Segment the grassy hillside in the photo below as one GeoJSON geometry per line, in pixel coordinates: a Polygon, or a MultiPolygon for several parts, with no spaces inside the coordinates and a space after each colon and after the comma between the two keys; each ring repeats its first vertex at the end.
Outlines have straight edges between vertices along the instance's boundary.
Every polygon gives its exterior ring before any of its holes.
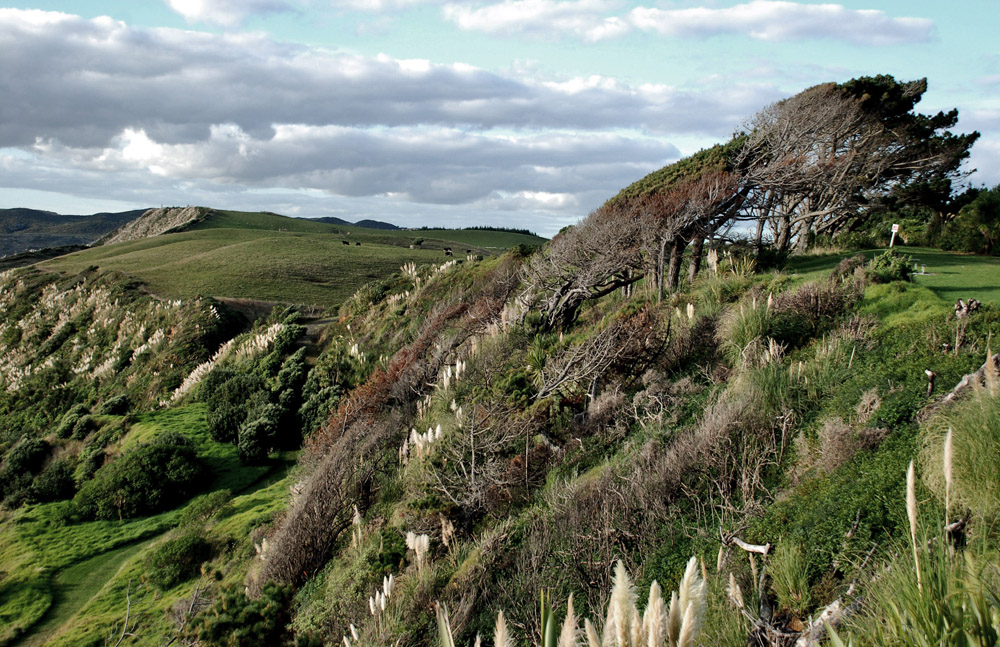
{"type": "Polygon", "coordinates": [[[316,222],[263,213],[213,211],[188,231],[89,249],[41,263],[40,268],[71,275],[91,266],[118,271],[140,279],[153,293],[170,298],[184,298],[199,294],[218,297],[243,298],[329,307],[343,302],[363,284],[393,274],[405,263],[429,264],[446,262],[443,247],[453,247],[459,259],[464,259],[466,248],[478,254],[489,254],[520,244],[537,244],[543,241],[537,237],[497,232],[450,230],[427,232],[395,232],[316,222]],[[424,239],[419,249],[409,249],[416,237],[424,239]]]}
{"type": "Polygon", "coordinates": [[[619,608],[655,598],[655,580],[668,592],[705,579],[697,644],[745,646],[754,631],[783,631],[790,643],[814,617],[839,600],[851,613],[838,624],[855,644],[905,644],[916,634],[909,612],[931,609],[972,636],[977,612],[995,625],[1000,478],[993,460],[1000,448],[1000,388],[984,379],[953,404],[942,396],[981,365],[1000,334],[997,259],[907,249],[928,271],[905,280],[905,266],[872,252],[795,257],[783,271],[755,272],[752,265],[724,255],[717,274],[706,271],[663,300],[641,279],[626,289],[592,293],[550,327],[542,309],[561,306],[551,295],[566,279],[599,275],[592,249],[526,249],[466,260],[464,249],[515,246],[532,239],[483,231],[366,232],[330,225],[326,232],[270,214],[215,213],[194,230],[88,250],[46,264],[68,274],[93,264],[141,279],[167,302],[142,294],[134,280],[92,270],[77,277],[22,269],[1,275],[4,436],[0,466],[0,644],[100,645],[121,630],[129,597],[136,636],[122,644],[436,645],[436,603],[448,609],[458,645],[490,634],[502,609],[519,646],[536,643],[544,625],[538,596],[543,589],[560,620],[571,594],[577,611],[601,629],[613,580],[619,608]],[[151,448],[168,447],[174,462],[193,455],[204,471],[181,484],[187,491],[167,507],[135,512],[129,506],[163,497],[157,482],[137,493],[113,479],[151,448]],[[308,321],[293,312],[275,312],[247,331],[227,309],[209,300],[187,301],[191,292],[340,305],[336,315],[308,321]],[[906,504],[906,466],[914,459],[919,565],[913,566],[906,504]],[[964,539],[970,547],[951,559],[940,538],[942,521],[961,519],[969,506],[964,539]],[[940,466],[944,429],[955,428],[955,478],[945,491],[940,466]],[[452,246],[463,263],[445,265],[441,249],[410,249],[414,237],[424,246],[452,246]],[[957,320],[953,300],[975,297],[981,309],[957,320]],[[769,547],[752,559],[730,537],[769,547]],[[918,590],[913,570],[921,570],[925,588],[918,590]]]}

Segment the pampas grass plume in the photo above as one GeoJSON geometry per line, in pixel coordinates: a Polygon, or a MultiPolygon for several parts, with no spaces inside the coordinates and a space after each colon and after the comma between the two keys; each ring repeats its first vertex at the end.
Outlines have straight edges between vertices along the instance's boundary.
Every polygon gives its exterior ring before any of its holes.
{"type": "Polygon", "coordinates": [[[497,616],[494,635],[494,647],[514,647],[514,641],[508,630],[504,615],[502,611],[500,611],[497,616]]]}
{"type": "Polygon", "coordinates": [[[570,594],[567,605],[567,613],[558,640],[557,647],[577,647],[577,637],[578,629],[573,602],[573,595],[570,594]]]}
{"type": "Polygon", "coordinates": [[[918,590],[922,590],[922,585],[919,561],[917,550],[916,530],[917,520],[917,507],[915,489],[914,463],[911,459],[906,474],[906,506],[909,523],[918,590]]]}
{"type": "Polygon", "coordinates": [[[945,500],[946,522],[948,522],[948,515],[950,511],[950,493],[953,475],[952,469],[953,459],[953,429],[949,427],[944,441],[943,458],[943,470],[945,481],[945,500]]]}

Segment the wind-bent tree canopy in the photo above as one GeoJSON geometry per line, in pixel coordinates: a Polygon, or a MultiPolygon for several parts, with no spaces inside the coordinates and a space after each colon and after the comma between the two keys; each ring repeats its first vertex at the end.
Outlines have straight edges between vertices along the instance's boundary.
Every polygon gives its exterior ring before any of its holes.
{"type": "Polygon", "coordinates": [[[814,235],[836,235],[865,225],[872,207],[891,200],[944,204],[954,180],[964,176],[961,167],[979,133],[953,135],[948,129],[957,124],[957,109],[928,116],[913,111],[928,86],[925,79],[899,83],[892,76],[861,77],[843,84],[824,83],[763,109],[747,122],[746,131],[723,143],[667,166],[630,185],[579,224],[559,236],[527,265],[525,305],[541,310],[545,328],[572,322],[582,303],[648,277],[658,293],[678,288],[684,252],[690,248],[689,279],[694,279],[700,267],[704,242],[725,234],[737,222],[756,222],[754,237],[759,252],[768,227],[778,252],[805,248],[814,235]]]}
{"type": "Polygon", "coordinates": [[[823,84],[765,108],[748,122],[746,142],[734,161],[745,185],[751,189],[754,216],[771,227],[778,251],[786,251],[794,238],[799,249],[804,249],[813,234],[838,234],[862,225],[866,217],[868,206],[889,195],[936,183],[938,187],[962,176],[960,166],[979,134],[956,135],[946,130],[957,124],[957,109],[929,116],[912,111],[928,87],[925,79],[899,83],[889,75],[856,79],[841,85],[823,84]]]}

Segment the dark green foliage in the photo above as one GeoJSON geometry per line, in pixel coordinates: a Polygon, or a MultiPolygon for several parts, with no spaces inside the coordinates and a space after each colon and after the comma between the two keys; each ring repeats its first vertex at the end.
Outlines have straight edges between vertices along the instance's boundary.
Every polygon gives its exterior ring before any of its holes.
{"type": "Polygon", "coordinates": [[[72,498],[77,488],[73,476],[73,465],[68,459],[58,459],[50,462],[34,480],[31,488],[35,499],[42,502],[48,502],[72,498]]]}
{"type": "Polygon", "coordinates": [[[80,417],[89,414],[88,408],[82,404],[77,404],[64,414],[59,423],[55,429],[55,434],[61,438],[69,438],[73,433],[75,427],[80,417]]]}
{"type": "Polygon", "coordinates": [[[279,406],[269,401],[269,392],[258,392],[251,399],[249,407],[244,420],[240,425],[238,432],[237,443],[240,461],[245,464],[258,464],[264,461],[277,442],[278,438],[279,424],[282,412],[279,406]]]}
{"type": "Polygon", "coordinates": [[[97,413],[101,415],[124,415],[129,411],[131,404],[126,394],[122,394],[110,398],[101,403],[97,409],[97,413]]]}
{"type": "Polygon", "coordinates": [[[712,171],[732,170],[731,159],[744,143],[744,137],[735,137],[725,144],[717,144],[671,164],[646,176],[622,190],[612,201],[628,197],[664,192],[683,181],[695,178],[712,171]]]}
{"type": "Polygon", "coordinates": [[[209,431],[213,439],[219,442],[228,443],[237,443],[240,427],[246,419],[250,404],[250,396],[266,389],[265,380],[254,374],[225,369],[215,369],[207,377],[202,387],[202,392],[208,394],[206,401],[209,410],[208,417],[209,431]]]}
{"type": "Polygon", "coordinates": [[[40,470],[50,451],[48,443],[40,439],[23,436],[7,453],[0,471],[0,477],[8,478],[23,474],[35,474],[40,470]]]}
{"type": "Polygon", "coordinates": [[[201,496],[192,501],[183,511],[181,515],[180,525],[198,525],[214,517],[225,516],[226,509],[231,507],[232,493],[224,489],[209,493],[201,496]]]}
{"type": "Polygon", "coordinates": [[[155,442],[138,446],[97,470],[92,480],[85,482],[74,498],[74,506],[82,518],[113,519],[136,517],[172,508],[189,497],[204,485],[207,476],[205,468],[196,455],[191,443],[178,434],[166,434],[155,442]]]}
{"type": "Polygon", "coordinates": [[[152,552],[146,559],[144,574],[147,581],[160,591],[165,591],[197,575],[202,563],[212,558],[214,550],[212,544],[199,532],[189,532],[178,537],[167,540],[152,552]]]}
{"type": "Polygon", "coordinates": [[[75,420],[70,436],[75,440],[83,440],[92,432],[97,429],[97,424],[89,414],[84,414],[75,420]]]}
{"type": "Polygon", "coordinates": [[[1000,254],[1000,185],[991,189],[979,192],[973,201],[961,209],[957,217],[946,225],[941,234],[939,245],[944,249],[992,255],[1000,254]]]}
{"type": "Polygon", "coordinates": [[[259,597],[251,598],[245,596],[242,585],[235,585],[223,590],[220,597],[212,607],[197,616],[186,633],[205,647],[306,647],[323,643],[301,636],[295,636],[290,626],[294,590],[289,586],[283,586],[268,582],[263,588],[259,597]]]}
{"type": "Polygon", "coordinates": [[[913,271],[913,262],[911,257],[890,249],[874,257],[867,268],[867,277],[874,283],[888,283],[894,281],[910,281],[913,271]]]}

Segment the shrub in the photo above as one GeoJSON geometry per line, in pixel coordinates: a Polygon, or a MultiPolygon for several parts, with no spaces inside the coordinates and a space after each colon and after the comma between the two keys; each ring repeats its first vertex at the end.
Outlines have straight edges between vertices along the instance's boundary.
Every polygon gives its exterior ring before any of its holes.
{"type": "Polygon", "coordinates": [[[199,532],[189,532],[179,537],[169,539],[156,548],[147,558],[145,564],[145,579],[160,591],[165,591],[193,577],[198,573],[202,563],[210,559],[213,554],[213,547],[199,532]]]}
{"type": "Polygon", "coordinates": [[[97,413],[101,415],[123,415],[129,411],[131,405],[127,395],[123,394],[105,400],[97,409],[97,413]]]}
{"type": "Polygon", "coordinates": [[[169,509],[186,499],[203,485],[207,474],[203,465],[195,454],[190,442],[177,434],[166,434],[155,442],[138,446],[97,470],[92,480],[86,482],[74,498],[74,507],[83,518],[111,519],[136,517],[169,509]]]}
{"type": "Polygon", "coordinates": [[[47,502],[68,499],[73,497],[76,487],[73,477],[73,467],[68,459],[58,459],[50,462],[35,479],[32,485],[32,489],[34,496],[38,501],[47,502]]]}
{"type": "Polygon", "coordinates": [[[209,433],[215,441],[226,443],[237,443],[241,426],[247,418],[252,394],[266,390],[266,384],[261,377],[251,374],[222,369],[216,369],[211,372],[203,388],[207,393],[208,417],[209,433]]]}
{"type": "Polygon", "coordinates": [[[262,589],[259,597],[251,598],[244,594],[242,585],[234,585],[224,590],[214,605],[196,617],[184,633],[203,647],[277,647],[290,646],[303,647],[322,644],[305,636],[296,636],[290,627],[293,592],[292,587],[279,585],[269,581],[262,589]]]}
{"type": "Polygon", "coordinates": [[[60,438],[69,438],[72,434],[77,423],[80,417],[89,414],[88,408],[82,404],[77,404],[64,414],[59,423],[55,429],[55,434],[60,438]]]}
{"type": "Polygon", "coordinates": [[[0,478],[8,478],[24,474],[35,474],[40,470],[49,453],[49,445],[43,440],[23,436],[11,448],[7,453],[4,459],[0,478]]]}
{"type": "Polygon", "coordinates": [[[894,281],[910,281],[912,276],[913,268],[911,257],[890,249],[874,257],[868,265],[866,273],[868,279],[875,283],[888,283],[894,281]]]}

